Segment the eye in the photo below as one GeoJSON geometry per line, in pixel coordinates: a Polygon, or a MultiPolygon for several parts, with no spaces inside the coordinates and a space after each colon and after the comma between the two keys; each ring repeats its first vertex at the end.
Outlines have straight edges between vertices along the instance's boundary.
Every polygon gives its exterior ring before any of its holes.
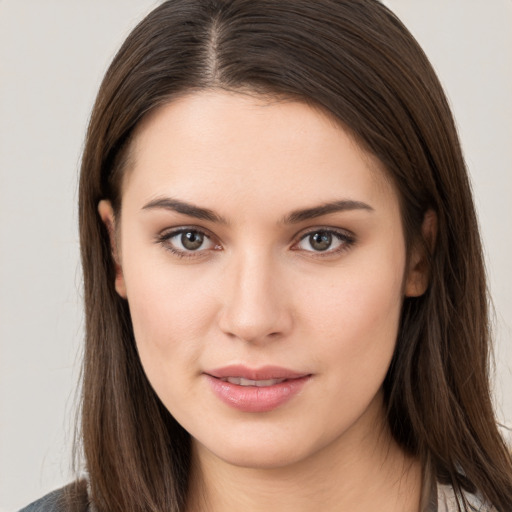
{"type": "Polygon", "coordinates": [[[295,246],[297,249],[310,252],[333,254],[348,248],[354,243],[354,238],[346,233],[338,231],[325,229],[319,229],[321,230],[311,231],[302,236],[299,242],[295,246]]]}
{"type": "Polygon", "coordinates": [[[187,231],[175,236],[170,240],[175,238],[177,239],[175,243],[179,240],[179,244],[181,245],[180,249],[182,248],[186,250],[193,251],[200,249],[207,239],[204,234],[196,231],[187,231]]]}
{"type": "Polygon", "coordinates": [[[180,229],[165,233],[157,238],[159,243],[160,243],[167,249],[179,256],[186,257],[194,256],[194,253],[201,253],[204,251],[221,248],[218,244],[214,243],[210,236],[200,230],[189,228],[182,228],[180,229]]]}

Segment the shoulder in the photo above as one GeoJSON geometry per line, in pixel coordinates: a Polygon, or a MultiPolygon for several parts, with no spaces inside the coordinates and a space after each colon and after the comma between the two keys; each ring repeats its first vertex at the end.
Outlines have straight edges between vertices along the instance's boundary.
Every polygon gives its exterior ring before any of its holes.
{"type": "Polygon", "coordinates": [[[59,489],[52,492],[23,508],[18,512],[64,512],[65,508],[64,506],[65,498],[65,489],[59,489]]]}
{"type": "MultiPolygon", "coordinates": [[[[457,496],[452,486],[438,483],[437,488],[437,511],[434,506],[429,509],[429,512],[458,512],[459,510],[457,496]]],[[[497,509],[484,500],[482,496],[478,493],[474,494],[464,493],[464,497],[467,502],[470,511],[475,512],[498,512],[497,509]]],[[[499,431],[506,445],[512,450],[512,429],[507,425],[498,424],[499,431]]],[[[434,503],[435,499],[431,501],[434,503]]]]}
{"type": "Polygon", "coordinates": [[[23,508],[18,512],[94,512],[89,502],[86,481],[79,481],[52,492],[23,508]]]}
{"type": "MultiPolygon", "coordinates": [[[[438,484],[437,489],[437,512],[458,512],[459,509],[456,494],[453,488],[448,485],[438,484]]],[[[464,493],[464,497],[467,501],[470,510],[476,512],[498,512],[495,508],[487,503],[477,494],[464,493]]]]}

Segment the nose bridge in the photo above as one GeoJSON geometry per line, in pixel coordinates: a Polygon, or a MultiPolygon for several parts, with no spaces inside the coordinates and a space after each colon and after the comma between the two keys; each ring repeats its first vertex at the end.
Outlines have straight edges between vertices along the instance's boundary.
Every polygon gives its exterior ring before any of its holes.
{"type": "Polygon", "coordinates": [[[239,254],[233,255],[232,260],[226,270],[227,287],[219,322],[220,328],[229,335],[251,342],[256,342],[286,334],[291,326],[291,313],[286,303],[282,285],[282,276],[279,272],[278,263],[269,251],[260,249],[243,251],[239,254]]]}

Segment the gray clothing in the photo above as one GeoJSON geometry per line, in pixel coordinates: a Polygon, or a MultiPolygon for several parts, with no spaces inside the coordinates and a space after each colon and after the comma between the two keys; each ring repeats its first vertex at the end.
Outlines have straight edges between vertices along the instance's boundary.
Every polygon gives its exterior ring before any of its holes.
{"type": "MultiPolygon", "coordinates": [[[[452,488],[446,485],[437,484],[437,497],[434,491],[424,512],[458,512],[455,494],[452,488]]],[[[66,488],[55,491],[34,502],[18,512],[69,512],[63,500],[66,488]]],[[[475,512],[497,512],[493,507],[484,505],[480,499],[473,495],[467,495],[468,500],[475,512]]],[[[92,505],[88,503],[88,499],[84,496],[83,504],[80,508],[81,512],[94,512],[92,505]]]]}
{"type": "Polygon", "coordinates": [[[62,498],[64,493],[64,489],[59,489],[50,493],[29,505],[19,511],[20,512],[64,512],[64,509],[61,503],[62,498]]]}
{"type": "Polygon", "coordinates": [[[87,481],[82,481],[78,484],[79,488],[78,493],[74,484],[56,490],[46,495],[34,502],[23,508],[18,512],[70,512],[71,508],[75,512],[94,512],[94,508],[91,504],[88,496],[87,485],[87,481]],[[69,492],[73,487],[73,506],[70,507],[68,499],[69,492]]]}

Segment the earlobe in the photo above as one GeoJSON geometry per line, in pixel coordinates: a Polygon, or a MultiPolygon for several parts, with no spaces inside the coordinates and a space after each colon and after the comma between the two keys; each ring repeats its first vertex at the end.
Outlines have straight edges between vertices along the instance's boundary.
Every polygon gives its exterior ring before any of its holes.
{"type": "Polygon", "coordinates": [[[115,268],[116,277],[115,278],[115,289],[120,296],[126,299],[126,288],[120,258],[116,234],[115,217],[111,202],[107,200],[101,200],[98,205],[98,212],[102,220],[108,231],[111,249],[111,252],[115,268]]]}
{"type": "Polygon", "coordinates": [[[434,251],[437,233],[437,215],[433,210],[429,210],[425,213],[422,225],[422,234],[421,239],[417,241],[411,251],[405,285],[404,294],[407,297],[419,297],[425,293],[429,285],[431,269],[430,266],[430,256],[434,251]]]}

